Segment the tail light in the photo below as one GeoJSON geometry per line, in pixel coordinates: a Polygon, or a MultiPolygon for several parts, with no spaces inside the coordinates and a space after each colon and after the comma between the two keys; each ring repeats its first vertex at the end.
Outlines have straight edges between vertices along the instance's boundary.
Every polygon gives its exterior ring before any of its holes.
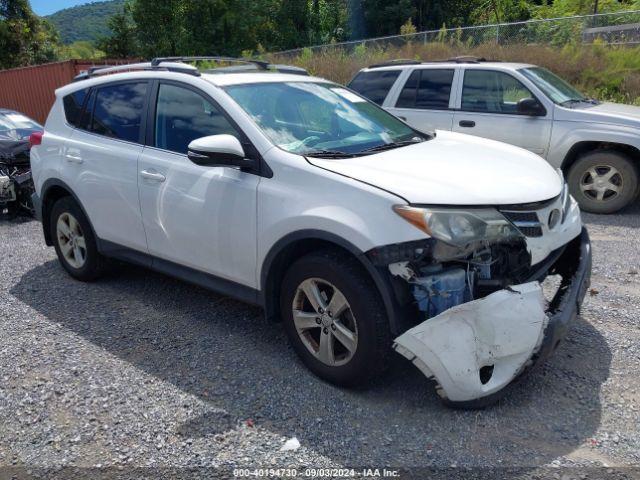
{"type": "Polygon", "coordinates": [[[34,146],[39,145],[42,143],[43,132],[32,132],[34,133],[30,134],[29,139],[30,148],[34,146]]]}

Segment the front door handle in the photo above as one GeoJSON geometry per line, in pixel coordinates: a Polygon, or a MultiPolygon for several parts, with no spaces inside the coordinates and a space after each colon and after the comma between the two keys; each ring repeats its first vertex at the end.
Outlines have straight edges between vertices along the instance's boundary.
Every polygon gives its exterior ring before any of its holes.
{"type": "Polygon", "coordinates": [[[140,172],[141,176],[146,179],[157,182],[164,182],[167,178],[162,174],[152,170],[144,170],[140,172]]]}
{"type": "Polygon", "coordinates": [[[403,116],[398,116],[399,120],[400,118],[401,120],[406,122],[407,120],[407,118],[403,116]]]}
{"type": "Polygon", "coordinates": [[[475,121],[467,120],[462,120],[459,122],[459,126],[468,128],[475,127],[475,121]]]}
{"type": "Polygon", "coordinates": [[[83,163],[84,160],[79,156],[70,154],[66,154],[65,156],[65,160],[70,163],[75,163],[79,164],[83,163]]]}

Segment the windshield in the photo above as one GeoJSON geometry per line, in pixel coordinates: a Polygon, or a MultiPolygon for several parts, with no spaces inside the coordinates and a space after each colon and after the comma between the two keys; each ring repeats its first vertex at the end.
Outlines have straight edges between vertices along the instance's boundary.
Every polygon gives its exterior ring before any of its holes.
{"type": "Polygon", "coordinates": [[[524,68],[519,71],[530,80],[554,102],[558,104],[563,104],[569,102],[588,101],[588,98],[568,83],[548,70],[540,67],[534,67],[530,68],[524,68]]]}
{"type": "Polygon", "coordinates": [[[225,87],[228,93],[253,119],[274,144],[288,152],[313,155],[356,155],[422,141],[424,137],[376,105],[344,88],[334,84],[307,82],[280,82],[236,85],[225,87]]]}
{"type": "Polygon", "coordinates": [[[43,127],[27,117],[17,112],[13,112],[9,113],[0,113],[0,138],[15,140],[21,140],[27,137],[32,133],[36,131],[41,131],[43,127]]]}

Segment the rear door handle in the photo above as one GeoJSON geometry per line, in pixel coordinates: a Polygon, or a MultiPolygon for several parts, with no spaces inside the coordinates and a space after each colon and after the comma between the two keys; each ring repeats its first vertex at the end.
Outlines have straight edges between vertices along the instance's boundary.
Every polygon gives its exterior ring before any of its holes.
{"type": "Polygon", "coordinates": [[[468,128],[475,127],[475,121],[467,120],[462,120],[460,121],[459,122],[459,126],[468,128]]]}
{"type": "Polygon", "coordinates": [[[398,118],[406,122],[407,120],[407,118],[403,116],[398,116],[398,118]]]}
{"type": "Polygon", "coordinates": [[[164,182],[167,178],[162,174],[152,170],[144,170],[140,172],[141,176],[146,179],[157,182],[164,182]]]}
{"type": "Polygon", "coordinates": [[[79,164],[83,163],[84,160],[79,156],[70,154],[66,154],[65,157],[66,161],[70,163],[75,163],[79,164]]]}

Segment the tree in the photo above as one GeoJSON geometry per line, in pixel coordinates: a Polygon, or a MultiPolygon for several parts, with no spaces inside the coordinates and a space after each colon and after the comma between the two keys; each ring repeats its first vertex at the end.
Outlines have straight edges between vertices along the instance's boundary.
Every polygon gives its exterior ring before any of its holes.
{"type": "Polygon", "coordinates": [[[10,68],[45,62],[54,60],[56,56],[56,49],[58,42],[58,34],[54,27],[48,22],[39,18],[33,13],[27,0],[0,0],[0,68],[10,68]]]}
{"type": "Polygon", "coordinates": [[[137,55],[137,43],[135,30],[131,17],[130,6],[126,3],[121,12],[119,12],[110,17],[107,23],[111,32],[111,36],[100,38],[96,43],[97,48],[105,52],[106,56],[110,58],[128,58],[137,55]]]}
{"type": "Polygon", "coordinates": [[[362,5],[366,28],[369,35],[372,36],[395,35],[399,32],[401,26],[406,22],[407,18],[413,18],[416,12],[415,8],[411,0],[397,0],[393,2],[389,2],[385,0],[362,0],[362,5]]]}
{"type": "MultiPolygon", "coordinates": [[[[131,14],[136,26],[136,37],[140,44],[141,53],[146,57],[165,56],[174,56],[184,54],[183,47],[185,36],[185,29],[184,16],[188,1],[184,0],[135,0],[131,8],[131,14]]],[[[199,29],[198,23],[189,28],[199,29]]]]}
{"type": "Polygon", "coordinates": [[[350,32],[351,32],[350,37],[353,40],[365,39],[367,35],[363,10],[362,0],[348,0],[348,13],[350,32]]]}

